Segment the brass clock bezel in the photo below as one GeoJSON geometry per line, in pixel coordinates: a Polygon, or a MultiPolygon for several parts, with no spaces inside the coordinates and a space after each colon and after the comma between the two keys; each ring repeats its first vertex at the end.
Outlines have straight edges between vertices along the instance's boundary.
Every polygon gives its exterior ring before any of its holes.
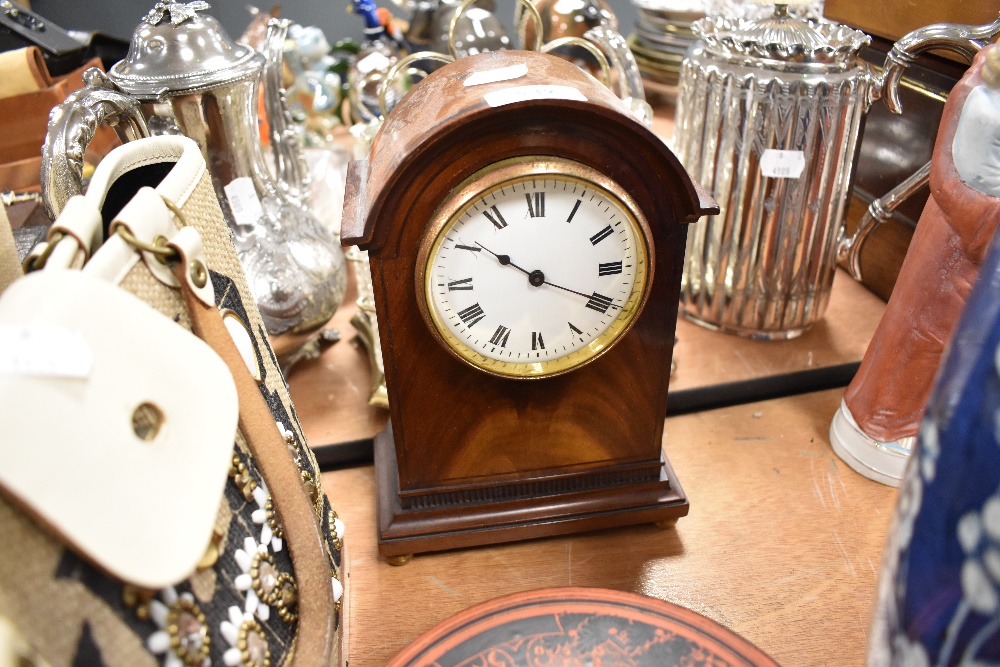
{"type": "Polygon", "coordinates": [[[419,245],[415,276],[418,307],[425,322],[436,340],[451,354],[468,365],[492,376],[513,379],[543,379],[567,373],[591,363],[612,348],[631,328],[641,313],[647,301],[652,283],[655,260],[649,225],[635,201],[619,184],[595,169],[576,161],[555,156],[532,155],[501,160],[477,171],[455,188],[436,210],[427,226],[419,245]],[[432,283],[429,263],[436,255],[448,232],[468,205],[513,181],[547,175],[564,176],[584,183],[612,201],[624,212],[636,239],[636,277],[632,291],[613,323],[595,339],[579,349],[555,359],[526,363],[502,361],[480,354],[455,336],[433,305],[432,283]]]}

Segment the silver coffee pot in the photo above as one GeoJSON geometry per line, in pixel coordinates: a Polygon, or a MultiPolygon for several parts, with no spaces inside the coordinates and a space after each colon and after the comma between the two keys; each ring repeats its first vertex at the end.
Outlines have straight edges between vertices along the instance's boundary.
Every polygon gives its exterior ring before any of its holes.
{"type": "MultiPolygon", "coordinates": [[[[894,113],[900,111],[897,89],[903,70],[919,53],[932,49],[950,49],[970,59],[1000,30],[1000,21],[979,27],[943,23],[913,31],[894,44],[880,73],[861,60],[858,52],[871,41],[864,33],[836,23],[798,19],[788,13],[786,4],[777,3],[772,16],[750,20],[715,17],[696,21],[694,31],[699,40],[689,51],[682,66],[674,142],[677,155],[693,177],[716,198],[721,213],[703,218],[689,229],[682,283],[681,312],[685,318],[709,327],[756,338],[781,339],[798,336],[821,318],[828,303],[839,252],[856,274],[860,237],[843,238],[843,226],[864,115],[875,101],[882,98],[894,113]]],[[[872,227],[865,225],[860,238],[872,227]]]]}
{"type": "Polygon", "coordinates": [[[342,301],[346,287],[346,260],[333,232],[323,227],[309,211],[301,157],[293,134],[288,131],[283,89],[264,87],[270,122],[279,130],[271,133],[278,179],[273,178],[264,155],[258,123],[258,89],[265,71],[272,83],[280,81],[280,57],[288,23],[272,22],[264,50],[271,60],[249,47],[232,42],[215,18],[203,13],[208,2],[157,3],[134,32],[126,58],[112,66],[106,75],[95,69],[85,75],[86,86],[53,112],[43,153],[43,195],[51,216],[57,214],[67,199],[81,190],[82,155],[98,124],[105,121],[115,126],[124,142],[148,134],[184,134],[197,142],[204,155],[225,217],[233,232],[237,250],[276,354],[285,367],[315,339],[342,301]]]}

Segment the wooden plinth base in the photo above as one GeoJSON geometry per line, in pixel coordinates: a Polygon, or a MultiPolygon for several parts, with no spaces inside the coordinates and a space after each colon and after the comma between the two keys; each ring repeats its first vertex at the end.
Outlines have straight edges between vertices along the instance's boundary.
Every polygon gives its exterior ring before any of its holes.
{"type": "MultiPolygon", "coordinates": [[[[380,555],[389,558],[418,553],[501,543],[629,525],[648,523],[665,524],[687,515],[690,505],[669,463],[661,453],[662,469],[658,480],[619,484],[543,496],[496,502],[464,503],[433,507],[404,508],[401,502],[394,443],[390,424],[375,439],[375,471],[377,490],[378,540],[380,555]]],[[[497,481],[496,485],[503,488],[504,482],[497,481]]]]}

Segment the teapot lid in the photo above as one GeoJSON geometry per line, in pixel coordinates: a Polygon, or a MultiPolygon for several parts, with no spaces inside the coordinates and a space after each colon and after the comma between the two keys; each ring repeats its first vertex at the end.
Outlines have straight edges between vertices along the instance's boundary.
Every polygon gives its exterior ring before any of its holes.
{"type": "Polygon", "coordinates": [[[853,62],[859,51],[871,41],[865,33],[834,22],[800,19],[787,13],[787,4],[776,2],[774,14],[753,20],[712,17],[696,21],[692,28],[696,36],[704,42],[709,50],[719,55],[761,58],[780,62],[827,65],[845,65],[853,62]]]}
{"type": "Polygon", "coordinates": [[[259,76],[264,63],[264,57],[250,47],[236,44],[230,39],[216,19],[201,12],[211,7],[207,2],[197,0],[192,2],[157,2],[135,30],[127,56],[109,69],[108,76],[122,90],[137,97],[146,99],[210,89],[246,78],[259,76]]]}

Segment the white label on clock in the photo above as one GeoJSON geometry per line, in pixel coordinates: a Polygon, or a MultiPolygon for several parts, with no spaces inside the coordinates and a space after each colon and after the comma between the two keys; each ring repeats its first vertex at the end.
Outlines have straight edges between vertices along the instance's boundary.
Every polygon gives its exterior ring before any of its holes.
{"type": "Polygon", "coordinates": [[[506,105],[529,100],[552,99],[570,100],[586,102],[587,98],[577,89],[569,86],[538,84],[540,85],[519,86],[491,92],[485,94],[484,98],[488,105],[494,108],[506,105]]]}
{"type": "Polygon", "coordinates": [[[242,226],[255,226],[263,215],[263,210],[251,178],[247,177],[241,177],[235,179],[224,187],[225,194],[237,225],[242,226]]]}
{"type": "Polygon", "coordinates": [[[527,75],[528,69],[526,63],[521,63],[516,65],[488,70],[475,72],[468,77],[464,82],[463,86],[468,87],[517,79],[527,75]]]}
{"type": "Polygon", "coordinates": [[[803,151],[787,150],[767,149],[761,154],[760,167],[762,175],[766,177],[797,179],[801,176],[805,166],[805,159],[803,151]]]}

